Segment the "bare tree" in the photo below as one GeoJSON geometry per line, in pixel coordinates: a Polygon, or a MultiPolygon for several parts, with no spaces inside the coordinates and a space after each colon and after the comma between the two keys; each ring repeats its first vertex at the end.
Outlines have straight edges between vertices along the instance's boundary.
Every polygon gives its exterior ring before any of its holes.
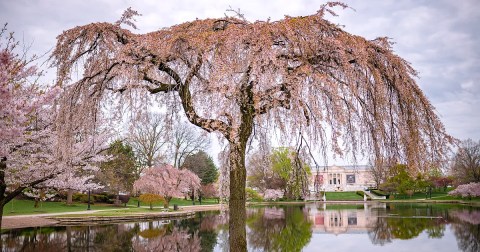
{"type": "Polygon", "coordinates": [[[210,141],[208,137],[200,134],[188,124],[180,122],[176,125],[172,134],[172,138],[170,142],[171,148],[168,148],[172,151],[172,155],[173,163],[175,168],[179,168],[183,163],[186,157],[198,151],[208,148],[210,141]]]}
{"type": "Polygon", "coordinates": [[[128,141],[134,150],[140,163],[138,172],[138,176],[145,167],[152,167],[156,161],[163,160],[166,156],[161,154],[161,149],[168,143],[167,132],[166,128],[164,124],[164,119],[161,114],[147,114],[133,127],[128,136],[128,141]]]}
{"type": "Polygon", "coordinates": [[[266,21],[249,22],[243,18],[227,17],[216,19],[195,20],[146,34],[133,33],[120,25],[134,26],[131,20],[137,13],[129,8],[117,23],[94,23],[72,28],[59,35],[52,62],[58,69],[59,82],[69,90],[61,103],[59,122],[63,124],[61,135],[66,144],[71,136],[71,124],[89,128],[100,105],[108,98],[118,98],[119,104],[131,104],[133,108],[145,108],[134,104],[146,101],[151,97],[177,112],[178,102],[189,121],[208,132],[217,132],[226,140],[230,180],[229,217],[230,247],[232,251],[246,251],[245,208],[245,189],[246,179],[245,158],[247,143],[252,136],[256,125],[275,129],[286,138],[303,134],[315,142],[327,142],[327,132],[330,147],[336,154],[353,153],[372,153],[376,156],[395,157],[413,169],[420,169],[424,163],[444,160],[452,139],[446,132],[433,107],[415,82],[416,71],[405,60],[394,54],[389,41],[385,38],[370,40],[344,32],[339,26],[323,18],[333,5],[347,6],[340,3],[327,3],[311,16],[289,17],[274,22],[266,21]],[[83,64],[83,78],[69,84],[71,73],[79,63],[83,64]]]}
{"type": "Polygon", "coordinates": [[[463,140],[454,158],[453,163],[452,170],[452,174],[455,178],[458,184],[465,184],[471,182],[480,182],[480,141],[476,142],[470,139],[468,139],[464,141],[463,140]]]}
{"type": "Polygon", "coordinates": [[[387,179],[389,174],[389,168],[392,164],[390,162],[386,162],[385,160],[381,158],[377,158],[374,162],[370,162],[374,164],[370,164],[369,172],[371,175],[374,181],[377,188],[378,188],[380,184],[384,183],[387,179]]]}

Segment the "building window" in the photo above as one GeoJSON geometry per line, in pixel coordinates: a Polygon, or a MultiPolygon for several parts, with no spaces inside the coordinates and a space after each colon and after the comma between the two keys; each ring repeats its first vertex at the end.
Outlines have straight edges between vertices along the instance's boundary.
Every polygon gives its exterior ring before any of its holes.
{"type": "Polygon", "coordinates": [[[350,184],[355,184],[355,175],[353,174],[348,174],[346,175],[347,183],[350,184]]]}

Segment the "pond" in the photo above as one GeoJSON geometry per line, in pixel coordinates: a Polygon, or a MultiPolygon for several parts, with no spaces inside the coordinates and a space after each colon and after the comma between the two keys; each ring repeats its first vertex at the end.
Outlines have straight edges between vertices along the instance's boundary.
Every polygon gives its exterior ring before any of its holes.
{"type": "MultiPolygon", "coordinates": [[[[480,251],[480,208],[459,205],[405,204],[331,204],[314,203],[303,205],[256,206],[247,208],[246,227],[247,247],[249,251],[428,251],[480,251]]],[[[228,215],[217,212],[200,212],[195,218],[167,221],[163,220],[143,222],[88,226],[62,226],[5,230],[1,235],[2,251],[223,251],[228,250],[228,215]]]]}

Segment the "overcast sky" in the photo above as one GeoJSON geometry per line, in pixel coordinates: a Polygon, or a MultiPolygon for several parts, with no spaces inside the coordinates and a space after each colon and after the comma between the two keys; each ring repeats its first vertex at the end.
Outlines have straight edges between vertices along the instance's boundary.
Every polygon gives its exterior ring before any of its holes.
{"type": "MultiPolygon", "coordinates": [[[[393,47],[397,54],[409,61],[420,72],[418,83],[435,107],[448,132],[453,136],[460,139],[470,138],[480,140],[480,0],[344,0],[352,9],[338,10],[339,17],[326,16],[330,21],[343,25],[346,31],[370,39],[382,36],[388,36],[396,43],[393,47]]],[[[280,19],[285,15],[293,16],[314,14],[325,1],[314,0],[296,1],[292,0],[226,1],[176,0],[172,1],[154,0],[76,0],[0,0],[0,23],[8,23],[8,29],[15,32],[18,39],[31,46],[30,53],[43,54],[55,47],[56,37],[63,31],[78,25],[102,21],[115,22],[127,7],[131,7],[143,15],[137,18],[138,32],[144,33],[198,18],[214,17],[222,17],[230,6],[241,11],[249,21],[270,19],[275,20],[280,19]]]]}

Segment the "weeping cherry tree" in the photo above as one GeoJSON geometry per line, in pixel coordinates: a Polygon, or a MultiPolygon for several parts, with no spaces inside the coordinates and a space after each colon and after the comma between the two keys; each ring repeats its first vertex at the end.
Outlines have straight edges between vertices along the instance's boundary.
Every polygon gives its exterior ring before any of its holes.
{"type": "Polygon", "coordinates": [[[247,145],[257,127],[273,129],[288,138],[300,135],[319,145],[324,152],[328,149],[338,154],[369,155],[376,157],[389,157],[408,164],[411,169],[421,169],[444,158],[452,139],[446,132],[433,107],[414,80],[417,74],[408,62],[393,53],[390,42],[385,38],[370,40],[348,33],[324,18],[326,11],[334,14],[329,7],[346,4],[328,3],[310,16],[289,17],[276,21],[248,21],[241,15],[216,19],[195,20],[144,34],[136,34],[124,26],[136,28],[132,20],[137,13],[129,8],[118,22],[112,23],[93,23],[72,28],[59,35],[52,62],[58,69],[58,80],[68,91],[61,104],[62,108],[59,121],[63,126],[62,136],[67,143],[74,127],[91,127],[100,108],[109,101],[121,108],[143,111],[156,101],[172,112],[185,114],[189,122],[208,132],[218,132],[228,144],[228,165],[230,173],[230,247],[232,251],[246,250],[245,233],[245,186],[246,180],[245,157],[247,145]],[[81,70],[81,78],[74,81],[69,78],[78,66],[81,70]],[[244,227],[238,233],[231,232],[234,226],[244,227]]]}

